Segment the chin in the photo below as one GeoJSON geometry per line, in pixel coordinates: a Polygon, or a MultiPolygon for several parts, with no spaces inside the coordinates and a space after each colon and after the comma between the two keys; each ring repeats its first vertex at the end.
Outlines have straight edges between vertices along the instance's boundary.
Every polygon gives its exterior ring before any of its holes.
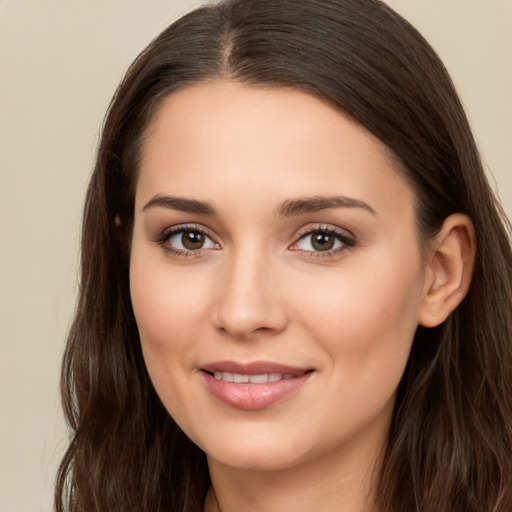
{"type": "Polygon", "coordinates": [[[228,451],[224,451],[220,453],[216,450],[206,454],[210,463],[214,463],[233,468],[242,471],[248,471],[269,472],[286,470],[297,466],[304,462],[303,454],[295,453],[290,453],[285,450],[279,448],[275,449],[268,447],[262,449],[259,445],[250,447],[232,445],[228,451]]]}
{"type": "Polygon", "coordinates": [[[210,463],[215,463],[246,471],[275,471],[287,469],[301,463],[307,459],[307,454],[304,450],[304,444],[299,435],[290,435],[289,431],[284,433],[274,432],[254,432],[254,426],[251,433],[245,428],[233,429],[226,429],[224,434],[218,431],[214,438],[193,440],[206,454],[210,463]]]}

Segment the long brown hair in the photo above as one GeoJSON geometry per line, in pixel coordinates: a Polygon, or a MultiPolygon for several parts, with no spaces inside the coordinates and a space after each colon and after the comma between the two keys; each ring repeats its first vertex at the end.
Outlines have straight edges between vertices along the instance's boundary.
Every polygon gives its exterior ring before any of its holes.
{"type": "Polygon", "coordinates": [[[179,429],[160,403],[145,368],[128,288],[129,251],[139,150],[145,129],[164,97],[192,83],[219,78],[268,87],[291,87],[320,97],[364,126],[388,146],[399,170],[415,190],[418,232],[425,241],[435,234],[447,216],[456,212],[467,214],[474,223],[477,240],[476,270],[468,295],[447,321],[435,329],[418,328],[405,373],[399,387],[394,415],[377,491],[377,502],[383,512],[510,512],[512,508],[512,262],[509,225],[488,184],[466,116],[449,77],[437,55],[415,29],[379,0],[230,0],[198,9],[177,21],[156,38],[131,66],[110,104],[86,201],[83,224],[80,295],[64,358],[61,381],[64,410],[71,429],[71,442],[58,471],[55,502],[57,512],[186,512],[201,511],[209,480],[205,456],[179,429]]]}

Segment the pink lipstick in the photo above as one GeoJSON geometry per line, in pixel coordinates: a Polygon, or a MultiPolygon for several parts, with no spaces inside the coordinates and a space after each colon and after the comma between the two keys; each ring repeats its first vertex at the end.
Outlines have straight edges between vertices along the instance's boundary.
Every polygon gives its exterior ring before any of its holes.
{"type": "Polygon", "coordinates": [[[314,372],[310,369],[300,368],[273,362],[257,361],[249,363],[240,363],[233,361],[220,361],[202,366],[201,368],[202,374],[209,390],[216,398],[227,405],[244,410],[258,410],[269,406],[288,396],[301,388],[314,372]]]}

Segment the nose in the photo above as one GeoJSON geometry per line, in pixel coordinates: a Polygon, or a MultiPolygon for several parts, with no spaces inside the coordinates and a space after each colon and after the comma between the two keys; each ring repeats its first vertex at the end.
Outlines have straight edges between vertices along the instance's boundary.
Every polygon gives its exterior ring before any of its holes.
{"type": "Polygon", "coordinates": [[[257,335],[274,335],[283,331],[287,324],[286,300],[283,294],[282,280],[280,278],[278,265],[272,263],[271,258],[266,258],[254,252],[250,254],[244,253],[226,260],[224,269],[218,276],[217,298],[214,310],[214,323],[216,328],[236,339],[241,340],[248,339],[257,335]]]}

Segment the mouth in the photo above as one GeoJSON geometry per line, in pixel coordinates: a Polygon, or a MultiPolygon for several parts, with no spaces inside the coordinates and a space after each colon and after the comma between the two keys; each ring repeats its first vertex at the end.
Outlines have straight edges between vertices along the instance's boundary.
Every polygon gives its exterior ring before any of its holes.
{"type": "Polygon", "coordinates": [[[314,369],[301,368],[275,363],[258,361],[250,363],[241,363],[230,361],[222,361],[202,366],[201,371],[208,389],[214,397],[230,407],[247,410],[256,410],[265,408],[285,398],[299,390],[310,378],[315,373],[314,369]]]}
{"type": "Polygon", "coordinates": [[[283,380],[288,380],[297,378],[308,372],[297,374],[288,373],[284,374],[280,373],[266,373],[253,375],[216,371],[212,374],[215,379],[227,382],[232,382],[236,384],[250,383],[251,384],[260,384],[276,382],[283,380]]]}

